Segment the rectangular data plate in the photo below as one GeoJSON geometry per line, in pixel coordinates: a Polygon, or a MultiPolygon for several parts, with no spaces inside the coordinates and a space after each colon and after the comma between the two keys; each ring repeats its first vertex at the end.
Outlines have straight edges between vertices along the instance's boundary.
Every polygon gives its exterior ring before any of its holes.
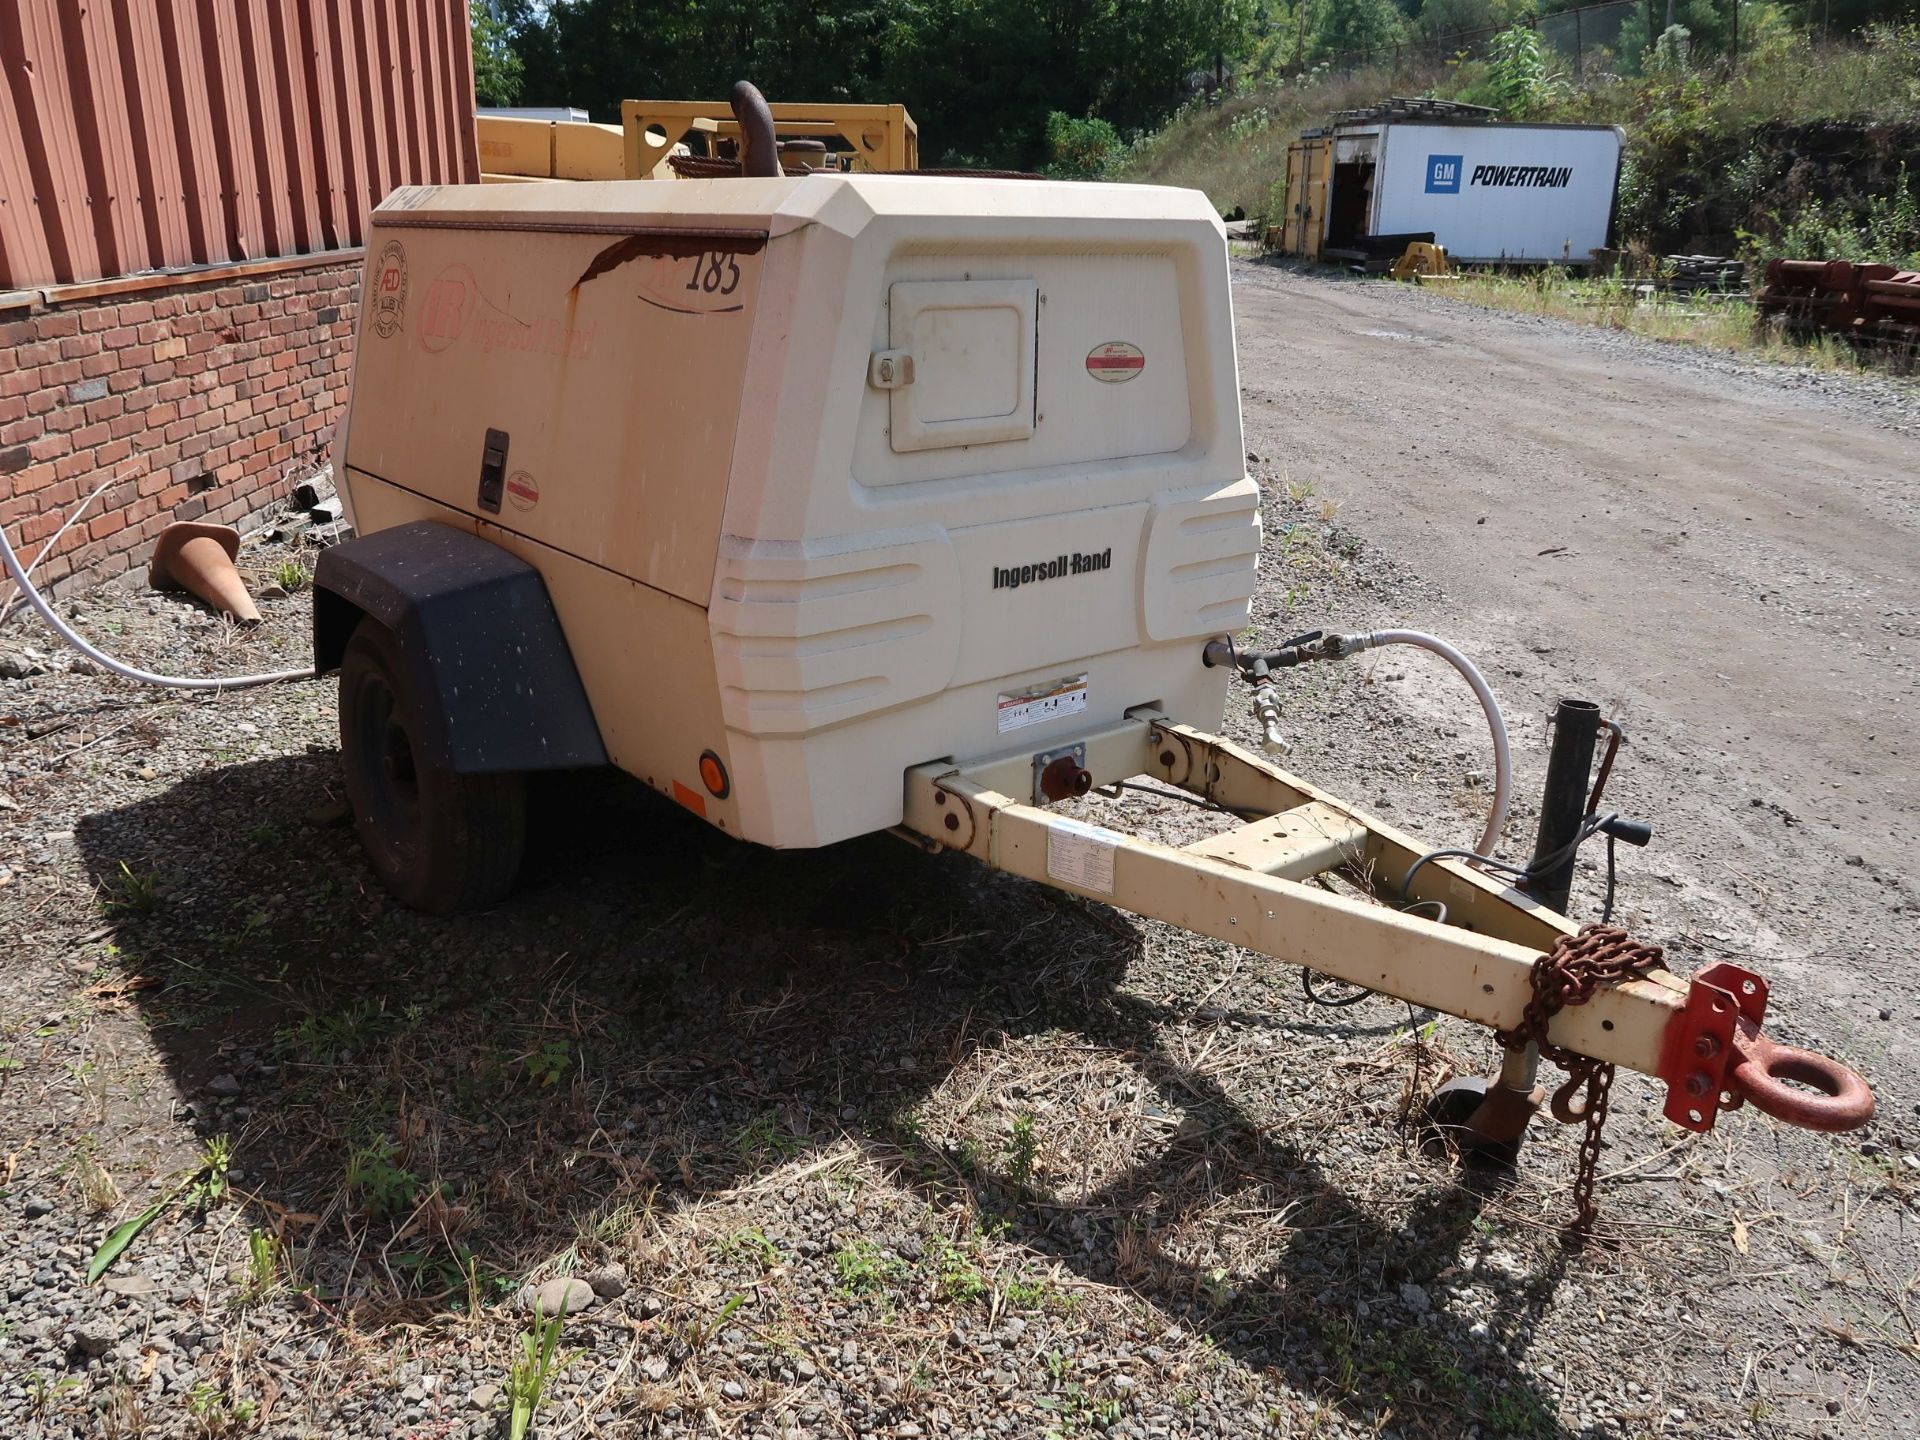
{"type": "Polygon", "coordinates": [[[997,732],[1006,733],[1064,716],[1087,711],[1089,698],[1089,674],[1081,673],[1012,692],[1001,692],[997,698],[997,732]]]}

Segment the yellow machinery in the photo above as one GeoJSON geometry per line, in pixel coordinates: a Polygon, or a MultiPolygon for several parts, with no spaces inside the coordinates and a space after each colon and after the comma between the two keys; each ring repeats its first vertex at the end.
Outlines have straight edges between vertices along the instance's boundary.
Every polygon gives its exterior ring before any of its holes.
{"type": "Polygon", "coordinates": [[[565,121],[482,115],[475,118],[483,181],[487,183],[521,183],[540,180],[598,180],[627,178],[622,135],[619,126],[565,121]]]}
{"type": "MultiPolygon", "coordinates": [[[[826,142],[829,157],[846,156],[844,168],[857,172],[887,172],[919,168],[918,127],[903,105],[778,103],[769,105],[779,140],[802,139],[826,142]],[[834,149],[836,140],[849,147],[845,152],[834,149]]],[[[738,140],[740,131],[727,102],[638,100],[622,103],[626,175],[636,178],[668,178],[672,173],[665,163],[674,148],[696,134],[705,136],[709,147],[718,139],[738,140]]]]}
{"type": "MultiPolygon", "coordinates": [[[[674,179],[669,159],[690,154],[689,137],[702,136],[708,155],[718,141],[738,141],[739,129],[726,102],[642,100],[623,102],[621,126],[486,115],[475,118],[483,180],[489,183],[521,183],[544,180],[674,179]]],[[[859,172],[901,171],[919,168],[917,125],[904,106],[873,104],[778,104],[770,106],[779,139],[824,142],[826,168],[859,172]]]]}
{"type": "Polygon", "coordinates": [[[1409,244],[1389,272],[1392,279],[1418,283],[1457,278],[1449,262],[1445,247],[1432,243],[1416,241],[1409,244]]]}

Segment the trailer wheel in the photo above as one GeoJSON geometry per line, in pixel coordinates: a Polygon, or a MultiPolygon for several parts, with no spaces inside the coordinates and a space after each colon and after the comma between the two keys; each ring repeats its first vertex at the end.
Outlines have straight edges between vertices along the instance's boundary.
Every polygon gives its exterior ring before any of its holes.
{"type": "Polygon", "coordinates": [[[524,851],[526,824],[524,775],[462,775],[424,763],[420,743],[425,707],[438,702],[417,690],[393,632],[369,617],[358,624],[341,659],[339,713],[346,786],[358,834],[371,865],[385,887],[409,906],[435,915],[482,908],[502,898],[513,885],[524,851]]]}

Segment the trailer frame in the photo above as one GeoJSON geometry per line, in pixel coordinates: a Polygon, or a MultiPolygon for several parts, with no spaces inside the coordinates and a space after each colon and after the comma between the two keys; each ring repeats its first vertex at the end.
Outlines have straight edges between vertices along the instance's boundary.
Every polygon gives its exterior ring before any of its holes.
{"type": "MultiPolygon", "coordinates": [[[[1229,740],[1171,720],[1152,707],[1135,707],[1121,722],[1080,735],[1071,744],[1090,786],[1142,775],[1210,802],[1244,823],[1177,848],[1060,814],[1041,790],[1041,757],[1019,754],[968,764],[937,762],[914,767],[906,776],[904,836],[926,846],[966,853],[990,867],[1492,1028],[1508,1041],[1507,1060],[1475,1119],[1486,1138],[1515,1140],[1542,1096],[1532,1083],[1537,1047],[1525,1041],[1538,968],[1579,933],[1574,921],[1459,859],[1429,859],[1429,847],[1229,740]],[[1335,873],[1364,893],[1357,898],[1309,882],[1335,873]]],[[[1767,998],[1763,979],[1724,962],[1685,980],[1657,963],[1558,1010],[1533,1038],[1594,1064],[1625,1066],[1666,1084],[1665,1116],[1688,1130],[1710,1130],[1719,1111],[1747,1102],[1786,1122],[1827,1131],[1855,1128],[1872,1116],[1872,1096],[1863,1079],[1836,1060],[1770,1042],[1760,1028],[1767,998]]],[[[1066,742],[1055,741],[1044,755],[1059,757],[1066,742]]]]}

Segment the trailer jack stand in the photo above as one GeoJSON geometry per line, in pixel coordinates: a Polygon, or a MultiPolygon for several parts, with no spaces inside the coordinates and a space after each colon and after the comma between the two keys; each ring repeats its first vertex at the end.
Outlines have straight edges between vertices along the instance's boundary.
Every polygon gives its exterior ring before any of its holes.
{"type": "Polygon", "coordinates": [[[1527,1045],[1506,1052],[1500,1075],[1491,1081],[1475,1076],[1457,1076],[1436,1088],[1424,1107],[1429,1139],[1458,1153],[1464,1163],[1508,1169],[1515,1164],[1528,1125],[1545,1101],[1545,1090],[1535,1080],[1539,1057],[1536,1046],[1527,1045]]]}

